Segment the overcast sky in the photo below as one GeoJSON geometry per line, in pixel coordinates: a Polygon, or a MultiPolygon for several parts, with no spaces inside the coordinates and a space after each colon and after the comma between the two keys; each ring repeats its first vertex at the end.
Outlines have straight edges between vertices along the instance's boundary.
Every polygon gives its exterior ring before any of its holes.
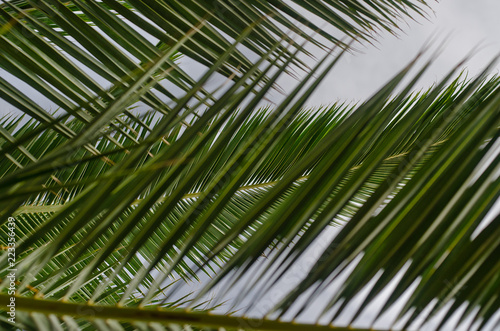
{"type": "Polygon", "coordinates": [[[480,43],[483,47],[466,65],[471,74],[477,74],[496,55],[500,52],[500,20],[498,16],[500,12],[500,0],[442,0],[438,3],[432,0],[429,3],[434,12],[430,11],[428,20],[421,18],[402,26],[402,31],[397,38],[387,33],[380,35],[377,47],[367,45],[361,54],[347,55],[343,60],[329,75],[308,103],[310,105],[328,104],[336,99],[343,100],[362,100],[369,96],[379,88],[399,70],[403,68],[418,52],[428,39],[435,34],[441,40],[446,39],[446,46],[443,52],[419,84],[420,87],[427,87],[440,78],[466,55],[480,43]]]}

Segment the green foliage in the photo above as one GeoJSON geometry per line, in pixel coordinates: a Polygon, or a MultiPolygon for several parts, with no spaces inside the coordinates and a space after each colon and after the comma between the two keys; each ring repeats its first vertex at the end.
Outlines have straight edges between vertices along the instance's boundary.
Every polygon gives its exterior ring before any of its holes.
{"type": "MultiPolygon", "coordinates": [[[[413,76],[408,76],[418,57],[364,103],[355,106],[339,104],[319,109],[304,109],[308,98],[348,48],[336,34],[369,42],[374,29],[396,29],[396,20],[409,11],[421,14],[420,1],[180,1],[16,1],[5,1],[0,7],[0,67],[59,107],[55,113],[47,110],[9,79],[0,78],[0,96],[25,115],[6,115],[0,122],[0,210],[3,252],[0,256],[1,307],[9,303],[10,269],[16,267],[17,326],[28,329],[139,330],[183,329],[342,330],[337,320],[348,310],[354,311],[348,328],[385,296],[376,317],[399,305],[399,319],[405,328],[443,312],[442,325],[459,313],[459,322],[493,325],[499,305],[499,224],[494,207],[499,192],[497,139],[500,125],[500,79],[487,77],[488,69],[475,79],[455,78],[457,67],[441,82],[425,92],[412,93],[416,80],[427,70],[428,62],[413,76]],[[272,108],[260,106],[281,76],[303,69],[309,43],[327,51],[284,98],[272,108]],[[178,66],[180,53],[206,67],[196,80],[178,66]],[[8,245],[10,217],[15,217],[16,263],[10,266],[8,245]],[[319,252],[290,287],[283,285],[314,249],[319,252]],[[319,29],[307,19],[312,14],[336,29],[319,29]],[[215,88],[210,84],[223,74],[227,81],[215,88]],[[299,324],[304,318],[320,320],[320,324],[299,324]]],[[[14,327],[4,315],[0,321],[5,328],[14,327]]]]}

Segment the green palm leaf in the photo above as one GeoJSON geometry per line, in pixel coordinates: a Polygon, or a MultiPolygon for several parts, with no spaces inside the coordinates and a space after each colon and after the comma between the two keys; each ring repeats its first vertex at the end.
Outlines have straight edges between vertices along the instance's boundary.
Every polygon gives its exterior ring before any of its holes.
{"type": "MultiPolygon", "coordinates": [[[[498,304],[498,218],[493,207],[499,192],[498,171],[499,79],[486,79],[487,71],[471,81],[459,78],[449,83],[456,71],[428,91],[412,94],[414,84],[427,68],[428,62],[396,95],[395,91],[415,65],[414,60],[371,98],[357,106],[336,105],[317,110],[303,110],[308,97],[337,62],[346,46],[330,33],[315,26],[299,12],[306,10],[351,38],[369,39],[374,27],[392,30],[398,17],[408,9],[421,13],[416,1],[322,1],[265,2],[75,1],[64,3],[48,1],[8,1],[1,5],[0,66],[60,107],[56,113],[47,111],[7,79],[0,79],[0,96],[29,117],[12,116],[1,119],[0,203],[4,253],[0,256],[1,306],[16,298],[17,326],[31,329],[154,330],[187,328],[284,330],[343,329],[341,320],[350,309],[349,329],[385,295],[376,317],[397,305],[400,323],[405,328],[441,313],[443,325],[462,310],[459,322],[494,325],[498,304]],[[260,108],[260,103],[280,78],[303,64],[308,42],[329,50],[282,101],[273,108],[260,108]],[[193,80],[177,64],[179,53],[207,66],[199,79],[193,80]],[[13,215],[16,229],[16,263],[10,264],[7,244],[13,215]],[[313,249],[318,253],[291,285],[285,286],[313,249]],[[229,81],[214,89],[206,83],[223,73],[229,81]],[[9,291],[11,269],[16,268],[15,297],[9,291]],[[150,111],[135,112],[133,107],[145,105],[150,111]],[[193,280],[202,282],[199,289],[192,289],[193,280]],[[314,30],[324,39],[311,39],[314,30]],[[295,31],[298,42],[288,36],[295,31]],[[351,307],[361,295],[361,303],[351,307]],[[249,50],[257,60],[250,61],[249,50]]],[[[14,324],[3,316],[2,325],[10,329],[14,324]]]]}

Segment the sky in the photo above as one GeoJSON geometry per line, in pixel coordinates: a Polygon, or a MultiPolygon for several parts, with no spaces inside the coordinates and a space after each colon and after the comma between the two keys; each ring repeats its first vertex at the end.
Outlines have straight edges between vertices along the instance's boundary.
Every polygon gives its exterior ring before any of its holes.
{"type": "MultiPolygon", "coordinates": [[[[432,10],[427,10],[429,14],[427,19],[420,17],[415,21],[406,20],[406,24],[401,25],[402,30],[397,37],[385,32],[378,37],[375,46],[369,45],[365,46],[362,53],[346,55],[332,71],[310,99],[307,104],[313,106],[332,103],[337,100],[352,101],[363,100],[371,95],[409,62],[419,51],[429,38],[436,36],[439,42],[445,40],[445,48],[428,72],[419,83],[418,88],[426,88],[444,76],[445,73],[456,65],[472,50],[476,50],[472,59],[465,64],[470,75],[474,75],[480,72],[500,51],[500,21],[497,16],[500,11],[500,0],[440,0],[439,3],[432,0],[428,2],[432,10]],[[476,47],[481,45],[481,51],[476,47]]],[[[434,49],[440,46],[441,42],[433,43],[434,49]]]]}

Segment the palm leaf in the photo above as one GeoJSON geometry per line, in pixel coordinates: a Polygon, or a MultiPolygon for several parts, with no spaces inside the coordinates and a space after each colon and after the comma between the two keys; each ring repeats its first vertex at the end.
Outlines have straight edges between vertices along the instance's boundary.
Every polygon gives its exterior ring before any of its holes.
{"type": "MultiPolygon", "coordinates": [[[[495,79],[486,83],[474,92],[471,98],[471,85],[479,83],[473,82],[467,84],[456,81],[452,85],[445,89],[440,88],[424,93],[420,96],[416,97],[402,97],[384,102],[386,105],[383,110],[390,110],[399,115],[395,118],[391,117],[391,121],[397,123],[397,125],[386,127],[385,132],[379,139],[383,140],[395,132],[406,133],[406,139],[399,139],[395,140],[394,149],[388,154],[383,155],[382,160],[381,167],[376,170],[372,168],[373,175],[367,179],[364,184],[365,188],[360,188],[357,197],[352,197],[350,205],[346,205],[343,209],[335,218],[341,219],[347,217],[353,218],[347,224],[346,229],[352,224],[352,220],[360,216],[363,209],[359,207],[359,203],[369,203],[378,191],[373,189],[378,186],[378,190],[383,187],[388,178],[401,163],[410,155],[413,150],[420,148],[419,141],[425,141],[421,135],[426,134],[433,134],[435,140],[427,141],[428,147],[423,155],[425,157],[415,164],[416,169],[414,174],[408,171],[406,177],[398,174],[399,177],[397,183],[407,183],[404,188],[408,187],[409,183],[412,183],[413,178],[419,174],[427,165],[431,163],[436,154],[438,157],[442,152],[439,148],[444,148],[454,135],[463,132],[456,127],[464,122],[470,125],[467,121],[458,120],[472,115],[474,111],[478,111],[476,107],[490,100],[494,100],[494,94],[491,92],[496,90],[499,82],[495,79]],[[457,104],[462,103],[467,100],[459,111],[455,111],[452,117],[447,117],[444,126],[442,119],[438,114],[443,115],[457,104]],[[421,125],[424,118],[432,118],[433,120],[425,125],[421,125]],[[419,130],[406,130],[409,124],[413,124],[419,130]],[[416,115],[414,111],[420,109],[422,115],[416,115]],[[441,128],[438,135],[434,125],[441,128]],[[413,122],[408,122],[408,117],[413,118],[413,122]],[[444,106],[448,100],[448,107],[444,106]]],[[[233,263],[237,263],[239,255],[243,252],[250,253],[257,257],[266,252],[266,247],[269,245],[264,242],[260,243],[260,250],[250,250],[246,249],[247,246],[262,238],[262,233],[268,232],[268,225],[276,226],[272,216],[277,214],[276,210],[283,210],[283,208],[290,208],[290,201],[295,203],[297,200],[293,199],[294,194],[300,194],[303,189],[303,186],[309,182],[317,170],[322,165],[321,160],[327,160],[332,161],[332,159],[322,154],[330,150],[323,145],[332,135],[339,137],[339,131],[341,126],[350,125],[349,121],[359,110],[350,110],[343,107],[332,107],[327,111],[322,113],[311,118],[311,114],[302,115],[298,113],[293,121],[287,123],[282,139],[277,140],[281,143],[276,144],[279,148],[273,149],[268,158],[276,161],[277,168],[267,173],[264,169],[268,169],[273,162],[267,161],[261,163],[262,166],[256,168],[255,174],[265,174],[262,178],[254,178],[258,175],[249,176],[249,181],[243,183],[246,185],[253,184],[259,179],[262,181],[266,180],[271,183],[267,186],[260,186],[266,190],[264,195],[253,194],[244,191],[254,191],[256,187],[248,188],[241,186],[238,193],[248,193],[246,200],[249,207],[246,211],[244,210],[234,218],[236,225],[228,225],[228,219],[222,220],[222,224],[227,225],[228,232],[218,239],[211,241],[205,239],[210,236],[210,231],[204,233],[204,242],[200,240],[198,244],[206,244],[205,249],[200,256],[203,259],[217,251],[217,248],[222,246],[220,239],[225,238],[227,242],[228,235],[234,232],[238,227],[238,223],[245,219],[248,214],[252,214],[256,207],[263,203],[283,180],[279,181],[267,174],[275,174],[280,178],[286,177],[290,173],[290,169],[296,170],[285,162],[278,162],[278,160],[286,160],[287,153],[291,148],[283,148],[283,141],[290,143],[290,146],[297,146],[298,150],[302,150],[304,145],[308,146],[307,151],[303,151],[303,156],[297,155],[297,166],[306,163],[312,165],[312,167],[304,168],[300,177],[296,179],[289,192],[283,195],[279,195],[275,201],[273,207],[268,201],[269,208],[266,216],[256,223],[251,225],[256,228],[255,233],[251,232],[240,232],[248,234],[246,239],[237,243],[232,243],[234,248],[238,249],[236,255],[232,254],[228,256],[229,261],[221,268],[229,270],[229,266],[233,263]],[[310,154],[318,150],[320,151],[320,159],[316,161],[310,158],[310,154]],[[312,137],[316,137],[316,141],[311,143],[312,137]],[[254,198],[253,202],[248,203],[248,199],[254,198]],[[286,165],[281,171],[279,165],[286,165]],[[301,138],[297,141],[292,137],[301,138]]],[[[330,192],[328,197],[321,206],[309,220],[321,221],[321,215],[330,208],[332,203],[337,201],[339,195],[344,194],[345,188],[352,187],[349,183],[357,178],[356,173],[360,172],[364,169],[363,164],[371,159],[372,152],[368,151],[378,144],[372,143],[367,151],[360,150],[358,154],[360,158],[355,158],[350,162],[351,167],[345,170],[354,173],[345,177],[343,181],[336,185],[339,189],[327,190],[330,192]]],[[[270,115],[268,110],[263,110],[261,114],[255,115],[236,130],[235,133],[242,131],[246,134],[247,138],[243,138],[241,134],[234,136],[236,141],[228,146],[233,146],[236,142],[240,143],[229,149],[229,151],[241,149],[243,144],[242,141],[248,141],[252,135],[251,129],[258,130],[270,115]]],[[[301,238],[296,244],[297,248],[305,244],[302,242],[311,239],[307,235],[307,231],[314,231],[314,224],[309,221],[300,227],[301,231],[305,231],[301,238]]],[[[297,236],[288,234],[277,230],[281,232],[275,232],[272,237],[277,236],[282,242],[286,242],[286,238],[294,238],[297,236]]],[[[224,163],[221,159],[223,155],[213,158],[214,162],[222,162],[223,165],[235,157],[228,152],[224,151],[227,159],[224,163]]],[[[57,270],[49,266],[39,273],[60,274],[57,270]]],[[[395,195],[395,199],[405,191],[403,189],[395,187],[390,195],[395,195]]],[[[165,241],[165,237],[159,236],[158,242],[151,247],[157,247],[165,241]]],[[[200,182],[209,182],[215,179],[207,179],[205,173],[200,182]]],[[[209,145],[216,146],[218,139],[224,139],[220,136],[209,145]]],[[[197,199],[203,198],[203,193],[200,194],[191,192],[190,194],[196,194],[197,199]]],[[[193,164],[204,158],[200,155],[197,159],[193,159],[193,164]]],[[[206,189],[208,187],[198,184],[192,186],[206,189]]],[[[234,206],[243,206],[244,202],[236,202],[234,206]]],[[[225,127],[219,132],[228,132],[229,127],[225,127]]],[[[279,252],[284,249],[279,247],[275,247],[275,252],[279,252]]],[[[82,295],[74,295],[71,300],[76,300],[82,295]]],[[[204,150],[202,154],[209,155],[210,150],[204,150]]],[[[67,260],[71,255],[63,256],[62,261],[67,260]]],[[[338,140],[331,140],[331,144],[337,145],[338,140]]],[[[387,202],[388,197],[382,200],[388,205],[393,201],[387,202]]],[[[337,173],[336,168],[330,170],[332,174],[337,173]]],[[[185,239],[179,238],[181,242],[190,238],[189,234],[185,239]]],[[[488,149],[479,150],[484,155],[488,149]]],[[[132,265],[138,263],[130,260],[128,263],[132,265]]],[[[342,231],[336,238],[337,241],[342,235],[342,231]]],[[[75,268],[80,271],[84,266],[75,268]]],[[[222,209],[219,214],[222,215],[225,213],[222,209]]],[[[212,219],[211,225],[217,224],[212,219]]],[[[239,194],[233,198],[242,197],[239,194]]],[[[108,283],[111,289],[113,287],[111,283],[108,283]]],[[[150,290],[156,286],[150,285],[150,290]]],[[[231,325],[222,323],[221,325],[229,326],[231,325]]],[[[318,188],[318,184],[315,184],[314,188],[318,188]]],[[[186,197],[178,202],[190,198],[186,197]]],[[[147,278],[143,280],[147,285],[147,278]]],[[[25,208],[24,213],[30,210],[25,208]]],[[[195,228],[192,233],[199,230],[195,228]]],[[[378,152],[377,157],[382,157],[378,152]]],[[[119,280],[120,276],[113,279],[119,280]]],[[[220,232],[220,226],[216,227],[220,232]]],[[[358,239],[364,239],[361,235],[358,239]]],[[[145,247],[151,246],[145,243],[145,247]]],[[[307,252],[303,248],[301,252],[307,252]]],[[[202,173],[195,171],[199,175],[202,173]]],[[[292,220],[289,216],[287,220],[292,220]]],[[[135,272],[140,271],[135,268],[135,272]]],[[[57,260],[52,259],[53,263],[57,260]]],[[[228,123],[234,122],[234,119],[228,123]]],[[[227,203],[228,208],[231,205],[227,203]]],[[[145,222],[151,222],[150,219],[145,222]]],[[[168,230],[167,234],[172,231],[168,230]]],[[[13,125],[5,125],[8,127],[13,125]]],[[[380,200],[380,196],[376,197],[380,200]]],[[[84,258],[84,254],[80,257],[84,258]]],[[[271,260],[275,260],[274,256],[271,260]]],[[[179,260],[179,264],[183,262],[179,260]]],[[[121,296],[120,300],[124,300],[121,296]]],[[[395,183],[390,183],[394,186],[395,183]]],[[[189,212],[189,207],[186,212],[189,212]]]]}
{"type": "Polygon", "coordinates": [[[303,43],[293,42],[285,32],[288,28],[308,43],[310,32],[296,27],[295,21],[308,25],[326,40],[344,48],[335,37],[309,23],[297,10],[297,5],[335,26],[348,36],[366,38],[373,27],[390,28],[405,7],[420,10],[413,2],[295,1],[293,5],[257,1],[237,3],[109,1],[97,2],[74,1],[65,5],[48,1],[12,1],[2,4],[1,67],[37,90],[61,109],[56,114],[45,110],[6,79],[0,80],[1,96],[32,119],[4,118],[2,122],[1,201],[5,249],[13,215],[17,230],[16,263],[11,265],[8,254],[1,255],[2,305],[9,303],[10,269],[17,268],[15,284],[19,327],[38,329],[178,329],[184,327],[279,330],[338,329],[350,309],[349,328],[382,296],[386,295],[376,317],[381,317],[401,298],[398,320],[406,329],[420,317],[425,322],[442,312],[441,325],[449,321],[464,306],[460,322],[494,325],[498,304],[498,220],[492,208],[498,197],[497,152],[499,117],[499,79],[485,79],[487,70],[476,79],[450,81],[457,69],[430,90],[412,95],[413,84],[426,70],[428,63],[395,95],[395,91],[414,66],[414,61],[363,104],[352,106],[336,105],[322,110],[303,110],[308,97],[343,54],[318,40],[312,42],[330,49],[276,108],[257,108],[281,76],[301,65],[301,55],[309,55],[303,43]],[[179,52],[208,67],[199,80],[193,80],[175,64],[179,52]],[[286,283],[297,265],[302,266],[312,249],[319,253],[300,273],[298,282],[286,283]],[[225,85],[207,91],[207,82],[221,73],[232,79],[225,85]],[[190,280],[201,278],[202,287],[191,296],[190,280]],[[254,62],[245,57],[241,45],[258,55],[254,62]],[[133,107],[144,103],[153,111],[133,113],[133,107]],[[132,23],[142,27],[155,41],[133,30],[132,23]],[[217,313],[192,312],[201,307],[217,313]],[[333,236],[331,224],[341,225],[333,236]],[[217,288],[218,295],[211,298],[210,291],[217,288]],[[106,81],[107,86],[97,83],[97,77],[106,81]],[[361,304],[351,307],[361,295],[361,304]]]}

